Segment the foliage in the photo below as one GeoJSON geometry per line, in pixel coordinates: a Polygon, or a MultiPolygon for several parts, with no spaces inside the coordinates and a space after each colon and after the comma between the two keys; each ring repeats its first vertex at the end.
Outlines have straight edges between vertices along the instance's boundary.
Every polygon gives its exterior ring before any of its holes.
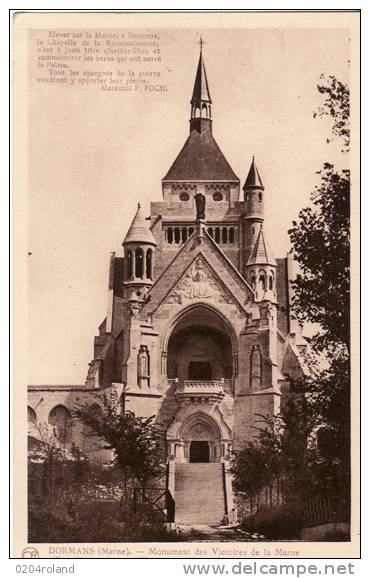
{"type": "Polygon", "coordinates": [[[164,517],[154,506],[147,502],[134,503],[133,492],[127,492],[125,501],[121,501],[122,491],[122,471],[116,464],[104,465],[91,463],[86,458],[82,460],[30,461],[28,465],[28,520],[29,542],[109,542],[156,541],[173,541],[179,538],[166,530],[164,517]]]}
{"type": "MultiPolygon", "coordinates": [[[[252,500],[275,479],[284,478],[285,498],[289,504],[295,504],[315,496],[329,496],[339,504],[348,504],[350,485],[350,366],[349,362],[350,342],[350,175],[348,170],[336,171],[332,164],[325,162],[320,172],[321,182],[312,196],[312,206],[301,210],[289,233],[293,249],[293,256],[301,270],[292,285],[293,291],[292,313],[301,324],[309,322],[319,328],[310,339],[311,353],[306,359],[306,374],[300,381],[290,382],[290,393],[278,416],[260,416],[262,427],[258,428],[256,439],[248,443],[231,461],[237,490],[244,493],[252,500]]],[[[332,133],[343,141],[343,152],[349,151],[349,89],[331,75],[317,88],[325,97],[324,104],[315,116],[331,115],[332,120],[332,133]]],[[[285,507],[276,512],[260,514],[248,519],[252,529],[273,537],[274,526],[279,528],[279,539],[284,537],[285,507]]]]}
{"type": "MultiPolygon", "coordinates": [[[[350,141],[350,128],[349,124],[350,118],[350,96],[348,87],[331,74],[328,78],[322,74],[319,79],[324,82],[318,85],[318,91],[326,97],[324,104],[314,113],[314,117],[328,115],[332,118],[333,122],[332,127],[332,134],[341,138],[343,142],[343,147],[342,152],[348,152],[350,141]]],[[[330,143],[330,138],[326,140],[330,143]]]]}
{"type": "Polygon", "coordinates": [[[305,397],[297,391],[290,395],[278,415],[274,416],[266,416],[258,415],[260,425],[256,428],[257,434],[254,440],[246,443],[242,450],[234,453],[231,462],[231,471],[234,477],[236,490],[245,494],[252,504],[263,488],[280,479],[284,480],[287,498],[294,500],[307,490],[309,482],[307,475],[306,452],[309,427],[306,418],[306,402],[305,397]]]}
{"type": "Polygon", "coordinates": [[[142,484],[163,474],[163,449],[160,442],[160,433],[153,423],[154,416],[147,418],[138,417],[131,411],[122,411],[122,399],[114,391],[97,396],[101,404],[98,408],[96,404],[84,404],[75,409],[74,414],[84,424],[90,429],[91,435],[97,436],[103,443],[103,448],[114,450],[114,461],[123,471],[125,480],[135,479],[142,484]]]}
{"type": "Polygon", "coordinates": [[[325,163],[321,176],[321,184],[317,187],[313,200],[313,207],[304,208],[299,214],[299,221],[293,221],[293,228],[289,230],[294,259],[299,262],[300,272],[292,284],[294,295],[292,304],[293,314],[302,324],[308,322],[319,324],[320,330],[309,340],[313,350],[319,353],[323,352],[332,354],[339,348],[344,348],[349,352],[350,338],[350,189],[349,171],[344,170],[339,173],[335,172],[333,165],[325,163]]]}
{"type": "Polygon", "coordinates": [[[335,360],[325,369],[319,369],[316,376],[313,372],[306,379],[308,420],[311,430],[311,438],[307,453],[311,473],[312,487],[312,493],[323,493],[340,502],[348,502],[350,486],[350,463],[351,459],[350,452],[350,367],[347,354],[336,354],[335,360]]]}
{"type": "MultiPolygon", "coordinates": [[[[350,175],[349,170],[336,171],[333,165],[326,162],[320,172],[321,182],[312,196],[313,206],[302,210],[289,233],[293,249],[293,256],[300,266],[300,272],[292,285],[294,293],[292,312],[301,324],[310,322],[318,325],[319,329],[309,340],[314,355],[307,358],[308,372],[303,384],[307,405],[307,422],[311,429],[310,443],[305,454],[307,467],[313,491],[328,495],[342,502],[349,502],[350,482],[350,175]]],[[[350,132],[349,125],[350,103],[348,87],[330,75],[317,89],[327,98],[315,116],[329,115],[332,120],[332,133],[341,139],[343,145],[342,152],[349,152],[350,132]]]]}
{"type": "Polygon", "coordinates": [[[69,494],[69,497],[52,504],[42,504],[36,508],[29,508],[28,524],[29,542],[48,543],[83,542],[170,542],[178,540],[177,535],[167,530],[162,517],[152,510],[134,512],[128,503],[120,506],[119,501],[111,500],[81,500],[79,495],[74,488],[69,494]]]}
{"type": "Polygon", "coordinates": [[[268,539],[277,539],[281,540],[288,539],[298,539],[300,530],[302,526],[302,514],[300,506],[296,504],[285,504],[271,511],[263,511],[255,514],[244,519],[242,523],[242,529],[247,532],[262,534],[268,539]]]}

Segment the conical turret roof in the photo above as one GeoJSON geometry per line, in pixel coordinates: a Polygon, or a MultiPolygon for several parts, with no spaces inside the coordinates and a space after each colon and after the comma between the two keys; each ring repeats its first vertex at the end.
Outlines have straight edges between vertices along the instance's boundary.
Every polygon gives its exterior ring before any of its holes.
{"type": "Polygon", "coordinates": [[[254,155],[252,161],[246,180],[246,181],[243,187],[243,190],[247,189],[256,188],[264,190],[264,185],[263,187],[262,181],[255,163],[254,155]]]}
{"type": "Polygon", "coordinates": [[[139,243],[156,245],[156,242],[151,231],[149,227],[148,222],[143,215],[140,203],[138,203],[138,208],[135,216],[132,222],[124,239],[123,244],[132,243],[139,243]]]}
{"type": "Polygon", "coordinates": [[[269,265],[276,266],[277,264],[272,252],[265,238],[262,227],[259,233],[254,247],[249,258],[247,265],[269,265]]]}
{"type": "Polygon", "coordinates": [[[203,59],[202,52],[200,54],[196,76],[194,86],[191,104],[203,102],[213,103],[212,102],[210,95],[209,89],[205,67],[203,59]]]}

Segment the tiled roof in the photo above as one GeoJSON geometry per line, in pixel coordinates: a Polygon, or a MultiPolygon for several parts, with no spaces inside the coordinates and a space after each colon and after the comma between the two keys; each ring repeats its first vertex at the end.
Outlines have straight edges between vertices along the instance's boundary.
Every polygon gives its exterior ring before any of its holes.
{"type": "Polygon", "coordinates": [[[148,222],[143,215],[140,204],[138,204],[138,208],[135,216],[124,239],[123,243],[128,243],[132,242],[141,243],[147,243],[151,244],[156,245],[156,242],[149,227],[148,222]]]}

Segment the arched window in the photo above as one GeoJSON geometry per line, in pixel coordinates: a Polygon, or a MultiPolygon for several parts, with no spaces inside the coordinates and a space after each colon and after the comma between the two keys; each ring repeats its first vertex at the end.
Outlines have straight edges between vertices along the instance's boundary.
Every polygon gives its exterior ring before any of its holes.
{"type": "Polygon", "coordinates": [[[227,229],[228,228],[224,227],[222,229],[222,243],[226,244],[227,242],[227,229]]]}
{"type": "Polygon", "coordinates": [[[35,437],[36,432],[37,418],[36,412],[29,406],[27,407],[28,419],[28,436],[35,437]]]}
{"type": "Polygon", "coordinates": [[[221,228],[217,227],[215,229],[215,239],[216,243],[220,244],[220,229],[221,228]]]}
{"type": "Polygon", "coordinates": [[[27,408],[28,418],[28,423],[34,425],[38,424],[37,423],[37,416],[35,411],[32,407],[28,406],[27,408]]]}
{"type": "Polygon", "coordinates": [[[52,428],[53,434],[60,444],[66,447],[70,446],[72,442],[72,419],[71,414],[65,406],[61,405],[58,405],[53,408],[49,414],[48,422],[52,428]]]}
{"type": "Polygon", "coordinates": [[[259,270],[259,283],[262,290],[266,291],[267,286],[266,285],[266,273],[263,269],[259,270]]]}
{"type": "Polygon", "coordinates": [[[273,288],[273,277],[271,276],[269,276],[269,290],[271,290],[272,292],[273,288]]]}
{"type": "Polygon", "coordinates": [[[146,255],[146,278],[148,279],[152,279],[152,259],[153,253],[152,249],[148,249],[146,255]]]}
{"type": "Polygon", "coordinates": [[[263,196],[261,192],[258,194],[258,198],[261,203],[263,196]]]}
{"type": "Polygon", "coordinates": [[[229,241],[232,245],[235,241],[235,232],[234,228],[230,228],[229,231],[229,241]]]}
{"type": "Polygon", "coordinates": [[[133,277],[133,265],[132,254],[131,250],[128,250],[127,255],[127,278],[130,279],[133,277]]]}
{"type": "Polygon", "coordinates": [[[167,230],[167,240],[169,244],[172,244],[173,242],[173,231],[172,227],[169,227],[167,230]]]}
{"type": "Polygon", "coordinates": [[[185,243],[187,239],[187,231],[186,227],[183,227],[181,233],[182,239],[182,243],[185,243]]]}
{"type": "Polygon", "coordinates": [[[143,251],[141,248],[137,248],[135,252],[135,277],[139,278],[143,278],[144,271],[142,270],[144,269],[143,264],[144,256],[143,251]]]}

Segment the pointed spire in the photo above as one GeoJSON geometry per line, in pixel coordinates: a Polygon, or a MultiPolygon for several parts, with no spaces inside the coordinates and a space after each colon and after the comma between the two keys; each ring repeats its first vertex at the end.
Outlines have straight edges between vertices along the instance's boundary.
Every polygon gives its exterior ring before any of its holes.
{"type": "Polygon", "coordinates": [[[123,244],[130,243],[139,243],[156,245],[156,242],[149,227],[148,223],[143,214],[140,203],[138,203],[138,208],[134,218],[124,239],[123,244]]]}
{"type": "Polygon", "coordinates": [[[246,181],[243,187],[243,190],[248,189],[259,189],[264,190],[264,186],[263,186],[261,178],[255,163],[255,157],[253,156],[251,165],[247,176],[246,181]]]}
{"type": "Polygon", "coordinates": [[[191,102],[191,104],[198,104],[202,102],[212,103],[210,95],[209,89],[205,67],[203,57],[202,50],[201,48],[199,59],[197,71],[194,86],[191,102]]]}
{"type": "Polygon", "coordinates": [[[257,239],[248,261],[247,266],[254,265],[267,265],[276,266],[276,261],[270,248],[264,236],[262,225],[257,238],[257,239]]]}
{"type": "Polygon", "coordinates": [[[200,52],[198,64],[191,102],[191,108],[190,131],[194,129],[201,133],[206,130],[211,130],[212,121],[211,118],[211,105],[212,101],[210,95],[207,77],[203,57],[203,46],[204,42],[201,36],[200,43],[200,52]]]}

